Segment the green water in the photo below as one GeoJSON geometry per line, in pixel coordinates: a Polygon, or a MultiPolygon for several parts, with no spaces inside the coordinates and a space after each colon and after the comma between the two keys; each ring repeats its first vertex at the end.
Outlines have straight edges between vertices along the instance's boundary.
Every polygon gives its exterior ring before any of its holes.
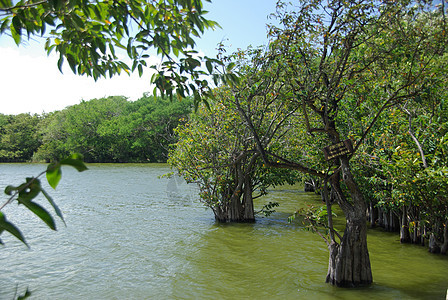
{"type": "MultiPolygon", "coordinates": [[[[53,233],[33,217],[12,205],[4,210],[8,218],[19,224],[31,246],[30,250],[4,233],[2,237],[6,244],[1,250],[0,299],[12,299],[16,284],[21,292],[28,286],[33,292],[32,299],[445,299],[448,282],[448,256],[430,255],[425,247],[399,244],[399,235],[370,229],[368,240],[374,280],[372,287],[360,289],[338,289],[324,283],[328,259],[326,246],[319,236],[303,230],[300,224],[289,224],[286,219],[295,208],[320,201],[316,196],[301,192],[291,187],[277,189],[256,203],[257,208],[270,201],[281,202],[278,212],[267,218],[258,218],[256,224],[216,224],[211,211],[203,207],[197,200],[195,188],[178,179],[159,179],[158,176],[169,171],[166,165],[89,165],[89,171],[79,174],[69,169],[63,170],[63,178],[57,191],[51,192],[64,214],[67,227],[58,221],[59,230],[53,233]]],[[[0,169],[0,187],[13,183],[19,183],[21,178],[39,173],[45,165],[1,164],[0,169]]]]}

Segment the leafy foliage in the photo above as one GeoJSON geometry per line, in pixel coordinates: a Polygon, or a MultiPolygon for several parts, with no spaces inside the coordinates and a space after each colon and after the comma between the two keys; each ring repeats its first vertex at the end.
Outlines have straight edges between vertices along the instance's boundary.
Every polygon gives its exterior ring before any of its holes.
{"type": "MultiPolygon", "coordinates": [[[[430,92],[417,98],[411,99],[399,107],[389,109],[385,117],[379,120],[376,131],[362,149],[357,171],[362,185],[378,208],[384,211],[392,212],[400,217],[402,229],[413,231],[418,230],[424,239],[433,233],[441,245],[444,239],[443,234],[444,223],[448,220],[447,184],[448,180],[446,153],[447,118],[446,109],[446,77],[444,72],[435,72],[430,92]]],[[[438,61],[436,65],[445,65],[445,56],[438,61]]]]}
{"type": "Polygon", "coordinates": [[[58,67],[61,71],[65,60],[75,74],[91,76],[96,80],[100,77],[113,76],[122,72],[128,73],[136,71],[142,76],[151,48],[163,58],[160,66],[149,66],[156,71],[152,79],[161,95],[185,97],[189,93],[199,100],[201,90],[208,89],[208,82],[200,78],[205,72],[200,69],[202,59],[207,64],[209,72],[213,71],[212,65],[219,64],[218,60],[198,57],[196,51],[192,50],[195,45],[194,39],[200,37],[205,30],[216,28],[217,23],[206,19],[201,0],[150,1],[136,0],[93,1],[67,0],[46,0],[42,1],[26,0],[17,1],[5,0],[0,2],[0,34],[11,36],[18,45],[23,42],[24,37],[41,36],[46,39],[45,48],[48,53],[55,51],[59,54],[58,67]]]}
{"type": "Polygon", "coordinates": [[[27,114],[13,115],[0,115],[0,161],[4,162],[45,161],[50,162],[74,153],[83,153],[85,161],[90,162],[166,162],[169,145],[177,141],[173,130],[180,122],[179,120],[187,116],[193,108],[193,101],[189,98],[171,102],[167,99],[155,98],[146,94],[138,100],[132,102],[123,97],[112,97],[83,101],[77,105],[71,106],[63,110],[40,116],[27,114]]]}
{"type": "Polygon", "coordinates": [[[36,132],[36,128],[41,121],[41,117],[37,115],[24,114],[20,114],[15,116],[0,115],[0,162],[13,162],[30,160],[33,154],[40,145],[39,137],[36,132]]]}
{"type": "Polygon", "coordinates": [[[275,210],[274,208],[279,206],[280,204],[277,202],[272,202],[270,201],[269,203],[264,205],[260,211],[256,213],[261,213],[265,216],[267,217],[271,215],[271,214],[275,212],[275,210]]]}

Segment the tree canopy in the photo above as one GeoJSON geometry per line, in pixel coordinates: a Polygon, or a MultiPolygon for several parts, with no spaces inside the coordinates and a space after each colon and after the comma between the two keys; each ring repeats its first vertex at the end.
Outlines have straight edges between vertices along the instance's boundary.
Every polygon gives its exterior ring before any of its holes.
{"type": "Polygon", "coordinates": [[[151,96],[145,95],[139,99],[132,102],[121,96],[116,96],[85,101],[56,112],[40,115],[21,114],[17,115],[0,115],[0,162],[55,161],[74,153],[83,153],[85,162],[166,162],[169,145],[177,141],[177,137],[174,132],[175,127],[184,122],[180,120],[186,118],[193,108],[193,101],[189,98],[172,102],[167,99],[155,98],[151,96]]]}
{"type": "MultiPolygon", "coordinates": [[[[297,173],[287,170],[276,170],[265,166],[255,148],[250,131],[244,124],[245,122],[241,117],[231,100],[232,96],[229,88],[216,89],[214,99],[207,108],[203,107],[191,114],[186,123],[176,128],[179,139],[170,153],[168,162],[190,183],[197,183],[200,191],[199,195],[203,203],[212,209],[215,215],[215,219],[220,222],[255,222],[255,214],[253,200],[266,194],[268,188],[288,183],[293,185],[298,179],[297,173]]],[[[260,121],[259,126],[270,127],[271,118],[276,113],[270,112],[265,112],[270,115],[260,121]]],[[[269,213],[273,204],[267,204],[265,212],[269,213]]],[[[292,139],[289,146],[294,147],[293,142],[298,140],[292,139]]],[[[284,143],[276,145],[280,148],[286,146],[284,143]]]]}
{"type": "Polygon", "coordinates": [[[208,90],[208,82],[200,77],[205,73],[200,67],[203,59],[209,72],[213,71],[212,65],[219,61],[205,57],[199,57],[194,49],[195,39],[201,36],[205,30],[215,28],[218,24],[205,18],[206,13],[200,0],[149,1],[135,0],[93,1],[69,0],[65,1],[57,0],[23,0],[19,1],[3,0],[0,3],[0,36],[11,36],[18,45],[26,38],[41,36],[46,40],[44,48],[49,53],[55,50],[59,55],[58,66],[61,71],[65,60],[75,74],[91,76],[96,80],[100,77],[113,76],[122,72],[130,73],[137,70],[141,77],[151,49],[163,59],[161,65],[149,66],[156,71],[152,79],[161,95],[184,97],[189,94],[194,95],[196,99],[200,99],[200,92],[208,90]]]}

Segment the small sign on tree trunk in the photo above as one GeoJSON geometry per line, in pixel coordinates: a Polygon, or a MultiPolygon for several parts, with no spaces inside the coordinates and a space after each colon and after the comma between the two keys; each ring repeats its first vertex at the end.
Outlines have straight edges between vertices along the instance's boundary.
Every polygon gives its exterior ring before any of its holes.
{"type": "Polygon", "coordinates": [[[346,140],[329,146],[328,146],[323,149],[324,155],[326,160],[330,160],[344,155],[352,153],[353,151],[352,141],[349,139],[346,140]]]}

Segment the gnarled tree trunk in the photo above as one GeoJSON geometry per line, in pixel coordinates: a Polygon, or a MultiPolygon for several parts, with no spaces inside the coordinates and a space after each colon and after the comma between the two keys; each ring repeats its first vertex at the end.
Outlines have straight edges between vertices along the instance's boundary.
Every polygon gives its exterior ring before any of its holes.
{"type": "Polygon", "coordinates": [[[362,285],[367,285],[372,283],[372,277],[370,261],[367,245],[367,239],[365,238],[367,230],[366,221],[365,217],[358,215],[358,217],[354,216],[348,219],[342,240],[340,244],[334,242],[329,246],[330,254],[329,265],[326,282],[341,287],[354,287],[362,285]]]}
{"type": "Polygon", "coordinates": [[[326,282],[341,287],[353,287],[371,284],[373,280],[367,243],[367,228],[366,205],[361,192],[355,182],[350,170],[349,161],[345,156],[341,159],[342,177],[350,193],[351,198],[349,201],[343,193],[340,184],[339,176],[335,176],[332,180],[331,184],[336,194],[338,202],[346,217],[346,227],[339,245],[333,240],[329,246],[330,254],[329,265],[326,282]]]}

